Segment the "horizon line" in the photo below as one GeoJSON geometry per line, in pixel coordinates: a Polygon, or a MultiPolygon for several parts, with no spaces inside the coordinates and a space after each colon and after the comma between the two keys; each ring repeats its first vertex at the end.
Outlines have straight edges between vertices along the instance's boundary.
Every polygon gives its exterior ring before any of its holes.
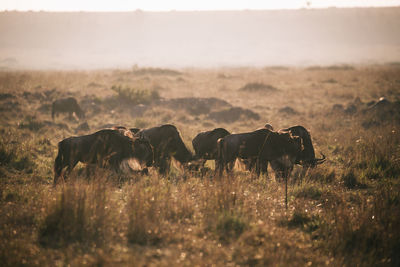
{"type": "Polygon", "coordinates": [[[75,10],[71,9],[67,10],[57,10],[35,9],[0,9],[0,12],[17,12],[26,13],[30,12],[35,13],[45,12],[50,13],[74,13],[72,12],[81,13],[117,13],[140,12],[158,13],[179,12],[215,12],[222,11],[220,12],[229,11],[279,11],[302,10],[312,10],[335,9],[368,9],[399,8],[400,4],[398,5],[390,5],[386,6],[382,5],[360,6],[337,6],[315,7],[310,6],[296,7],[267,8],[247,8],[239,9],[241,8],[225,9],[171,9],[167,10],[163,9],[158,10],[152,9],[137,9],[125,10],[121,9],[117,10],[100,10],[75,10]]]}

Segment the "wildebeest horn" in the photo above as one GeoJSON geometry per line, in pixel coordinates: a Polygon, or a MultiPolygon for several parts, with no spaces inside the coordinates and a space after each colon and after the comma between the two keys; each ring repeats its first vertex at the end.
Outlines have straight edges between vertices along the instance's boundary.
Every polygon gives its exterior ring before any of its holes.
{"type": "Polygon", "coordinates": [[[324,163],[326,160],[326,156],[322,153],[321,152],[322,158],[315,158],[315,163],[316,165],[324,163]]]}

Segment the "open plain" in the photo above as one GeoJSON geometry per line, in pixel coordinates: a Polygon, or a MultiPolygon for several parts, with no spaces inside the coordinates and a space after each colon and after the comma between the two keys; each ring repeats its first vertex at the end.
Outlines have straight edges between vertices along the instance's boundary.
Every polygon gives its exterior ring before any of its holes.
{"type": "Polygon", "coordinates": [[[393,63],[384,65],[341,65],[305,67],[289,67],[279,66],[252,68],[184,68],[180,69],[142,68],[78,71],[0,71],[0,265],[5,266],[221,266],[400,266],[400,64],[393,63]],[[147,128],[167,123],[173,124],[178,128],[186,146],[193,152],[191,140],[201,131],[222,127],[233,133],[252,131],[270,122],[275,130],[300,124],[310,131],[317,157],[322,153],[327,157],[326,163],[309,170],[301,180],[299,167],[295,167],[289,181],[289,203],[285,210],[284,183],[276,180],[273,171],[269,168],[269,175],[256,178],[237,163],[233,177],[215,178],[213,162],[208,161],[203,172],[188,171],[175,162],[166,178],[150,168],[149,175],[138,175],[127,172],[118,175],[106,170],[97,170],[93,176],[86,177],[83,165],[77,165],[67,182],[53,187],[53,168],[58,142],[67,137],[86,134],[119,124],[128,127],[147,128]],[[53,100],[69,96],[75,97],[86,114],[85,120],[61,114],[53,120],[50,115],[53,100]]]}

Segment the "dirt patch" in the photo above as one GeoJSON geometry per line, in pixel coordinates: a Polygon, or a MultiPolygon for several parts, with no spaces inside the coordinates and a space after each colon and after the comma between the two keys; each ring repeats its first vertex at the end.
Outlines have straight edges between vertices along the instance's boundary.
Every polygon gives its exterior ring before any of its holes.
{"type": "Polygon", "coordinates": [[[225,122],[229,123],[234,122],[240,119],[249,119],[258,120],[260,119],[260,115],[256,113],[251,110],[238,107],[231,107],[231,108],[219,111],[209,113],[209,118],[217,122],[225,122]]]}
{"type": "Polygon", "coordinates": [[[238,91],[255,92],[274,92],[279,90],[275,87],[271,85],[267,84],[254,82],[255,83],[248,83],[244,86],[238,89],[240,90],[238,91]]]}

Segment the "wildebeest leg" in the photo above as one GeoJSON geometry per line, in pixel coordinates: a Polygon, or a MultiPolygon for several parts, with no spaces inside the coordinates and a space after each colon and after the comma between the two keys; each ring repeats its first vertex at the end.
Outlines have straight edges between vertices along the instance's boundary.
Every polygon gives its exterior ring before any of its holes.
{"type": "Polygon", "coordinates": [[[285,174],[285,178],[284,176],[285,180],[285,206],[287,211],[288,207],[288,195],[287,190],[288,192],[288,185],[287,187],[288,181],[288,175],[285,174]]]}
{"type": "Polygon", "coordinates": [[[228,162],[225,166],[226,166],[226,170],[227,174],[231,175],[233,174],[233,170],[235,163],[236,159],[233,160],[228,162]]]}
{"type": "Polygon", "coordinates": [[[67,180],[67,178],[71,172],[72,170],[76,165],[79,161],[77,160],[71,160],[68,165],[66,170],[64,174],[64,180],[67,180]]]}
{"type": "Polygon", "coordinates": [[[63,164],[63,157],[61,153],[59,152],[55,160],[54,167],[54,177],[53,184],[56,185],[59,177],[61,176],[63,168],[66,167],[63,164]]]}
{"type": "Polygon", "coordinates": [[[268,179],[268,161],[264,162],[260,162],[261,166],[260,167],[261,174],[265,174],[265,175],[268,179]]]}
{"type": "Polygon", "coordinates": [[[96,165],[94,164],[87,164],[86,169],[86,178],[88,179],[95,173],[96,165]]]}
{"type": "Polygon", "coordinates": [[[223,173],[224,168],[224,164],[223,160],[219,159],[218,159],[216,160],[215,161],[215,174],[218,175],[219,178],[221,178],[223,173]]]}
{"type": "Polygon", "coordinates": [[[159,172],[160,174],[165,175],[167,174],[169,170],[170,160],[169,158],[162,158],[159,163],[159,172]]]}
{"type": "Polygon", "coordinates": [[[256,177],[259,177],[260,176],[261,166],[260,166],[262,161],[263,160],[258,157],[256,161],[256,177]]]}

